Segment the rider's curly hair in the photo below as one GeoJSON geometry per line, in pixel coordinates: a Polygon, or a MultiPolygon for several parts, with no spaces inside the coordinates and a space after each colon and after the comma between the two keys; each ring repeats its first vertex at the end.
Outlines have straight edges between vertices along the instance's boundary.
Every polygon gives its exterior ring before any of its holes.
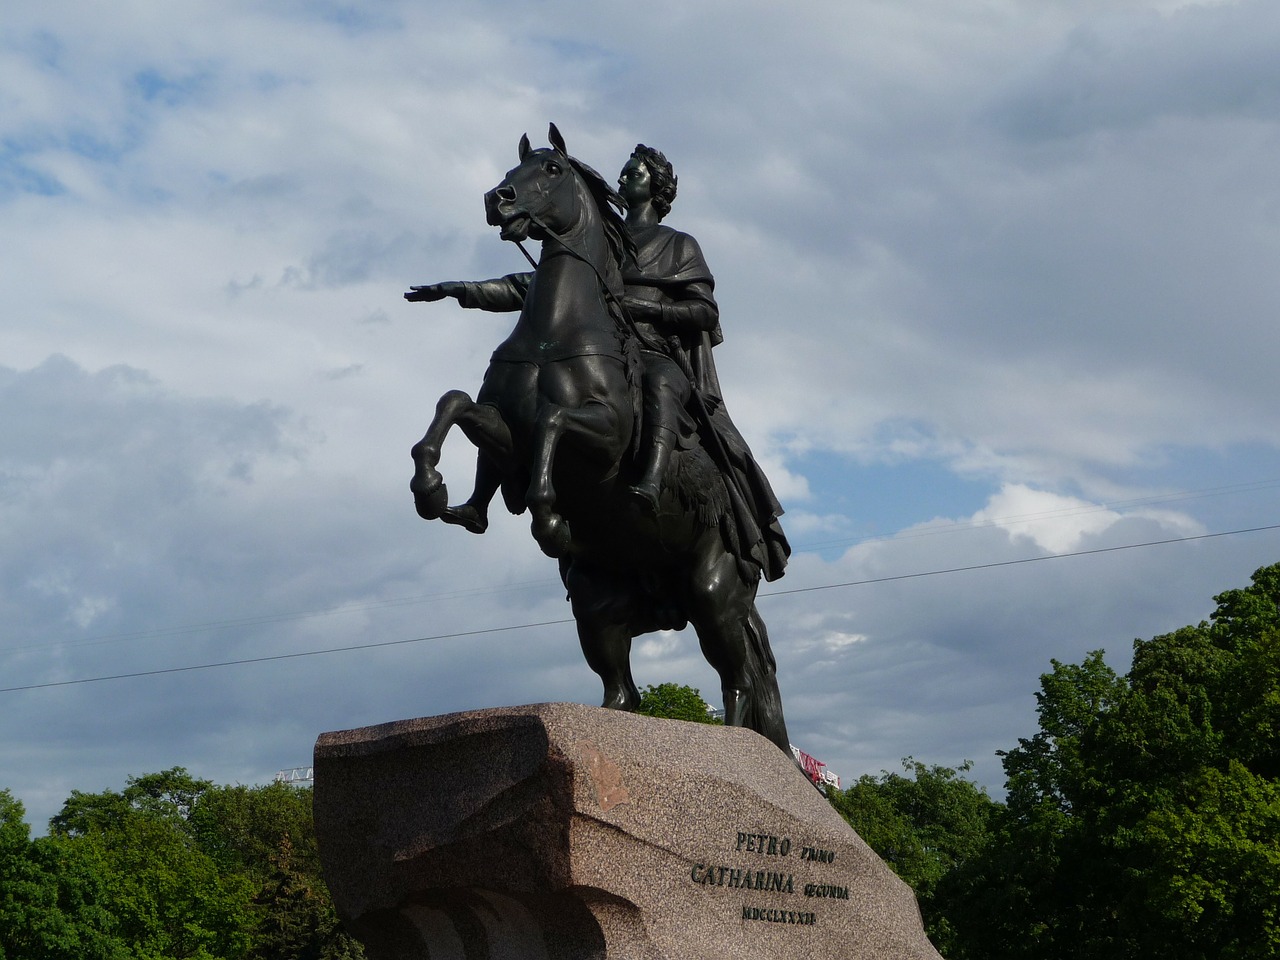
{"type": "Polygon", "coordinates": [[[652,203],[661,220],[669,212],[677,192],[677,179],[672,165],[661,151],[638,143],[631,157],[644,163],[650,175],[652,203]]]}

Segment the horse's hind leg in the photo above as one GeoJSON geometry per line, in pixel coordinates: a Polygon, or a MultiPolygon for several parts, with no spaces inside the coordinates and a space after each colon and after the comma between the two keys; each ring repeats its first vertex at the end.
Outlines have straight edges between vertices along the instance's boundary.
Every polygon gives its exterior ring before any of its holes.
{"type": "Polygon", "coordinates": [[[755,585],[745,583],[739,573],[737,559],[722,546],[717,533],[712,531],[707,547],[694,567],[690,587],[689,619],[694,625],[704,655],[721,679],[726,725],[747,727],[761,734],[789,753],[789,743],[776,682],[776,671],[763,622],[754,606],[755,585]]]}
{"type": "Polygon", "coordinates": [[[633,678],[630,667],[631,635],[625,626],[617,625],[589,624],[579,620],[578,631],[581,646],[589,666],[600,677],[604,687],[602,707],[627,711],[634,711],[640,703],[640,695],[633,678]]]}
{"type": "Polygon", "coordinates": [[[641,699],[631,672],[630,659],[633,635],[627,623],[626,610],[630,594],[612,577],[579,561],[565,567],[565,582],[568,589],[581,647],[588,665],[601,679],[604,686],[603,707],[634,712],[641,699]]]}
{"type": "Polygon", "coordinates": [[[749,668],[754,675],[752,683],[753,707],[748,726],[777,744],[786,752],[791,751],[777,679],[776,664],[769,641],[767,629],[753,600],[745,626],[749,668]]]}

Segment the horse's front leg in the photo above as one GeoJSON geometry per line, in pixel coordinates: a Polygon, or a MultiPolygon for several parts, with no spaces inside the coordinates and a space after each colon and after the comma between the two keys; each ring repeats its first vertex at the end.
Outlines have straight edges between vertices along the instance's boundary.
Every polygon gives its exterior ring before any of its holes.
{"type": "Polygon", "coordinates": [[[581,407],[571,408],[551,403],[544,404],[540,410],[534,433],[530,485],[526,499],[532,513],[532,532],[544,553],[554,558],[564,557],[568,552],[571,536],[568,522],[555,510],[556,496],[552,476],[557,450],[562,439],[570,435],[583,453],[598,453],[602,462],[607,462],[614,454],[618,432],[618,418],[616,410],[598,401],[591,401],[581,407]]]}
{"type": "Polygon", "coordinates": [[[447,488],[437,468],[444,439],[455,424],[461,427],[471,441],[485,453],[497,460],[509,460],[512,454],[512,441],[510,431],[497,408],[490,403],[476,403],[463,391],[455,390],[445,394],[438,402],[435,416],[425,435],[410,451],[416,470],[410,484],[418,514],[427,520],[441,518],[449,522],[460,523],[474,532],[482,532],[487,525],[486,507],[497,487],[492,478],[493,470],[478,470],[476,492],[464,507],[450,508],[447,504],[447,488]]]}

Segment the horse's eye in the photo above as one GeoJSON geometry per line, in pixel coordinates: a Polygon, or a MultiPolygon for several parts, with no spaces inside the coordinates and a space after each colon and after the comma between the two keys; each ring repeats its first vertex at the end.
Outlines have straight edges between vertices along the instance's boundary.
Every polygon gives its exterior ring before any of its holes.
{"type": "Polygon", "coordinates": [[[547,174],[551,176],[557,176],[561,174],[562,170],[561,166],[557,163],[553,161],[547,161],[544,165],[544,169],[547,174]]]}

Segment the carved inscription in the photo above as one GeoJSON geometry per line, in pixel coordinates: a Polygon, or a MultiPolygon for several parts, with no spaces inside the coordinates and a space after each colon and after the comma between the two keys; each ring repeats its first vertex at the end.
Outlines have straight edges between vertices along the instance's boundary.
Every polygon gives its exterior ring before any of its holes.
{"type": "Polygon", "coordinates": [[[813,913],[776,909],[763,909],[754,907],[742,906],[742,920],[754,920],[778,923],[785,923],[805,925],[816,925],[816,918],[813,913]]]}
{"type": "Polygon", "coordinates": [[[806,846],[801,848],[800,858],[804,860],[823,863],[834,863],[835,855],[834,851],[820,849],[806,846]]]}
{"type": "Polygon", "coordinates": [[[722,865],[718,866],[709,866],[702,864],[695,864],[691,872],[691,877],[695,883],[774,892],[794,893],[793,875],[774,872],[743,870],[722,865]]]}
{"type": "MultiPolygon", "coordinates": [[[[802,876],[798,884],[794,873],[781,860],[797,861],[806,868],[835,863],[836,851],[808,845],[795,846],[789,837],[738,830],[732,847],[738,864],[695,862],[690,872],[690,880],[698,886],[750,890],[757,894],[763,893],[823,900],[850,900],[848,887],[822,882],[817,878],[802,876]],[[750,861],[770,860],[756,868],[750,861]]],[[[743,904],[741,921],[804,926],[816,925],[819,917],[812,911],[789,909],[775,905],[760,906],[743,904]]]]}
{"type": "Polygon", "coordinates": [[[736,850],[757,853],[764,855],[786,857],[791,849],[791,842],[789,838],[779,838],[775,836],[762,834],[750,834],[738,831],[736,850]]]}

